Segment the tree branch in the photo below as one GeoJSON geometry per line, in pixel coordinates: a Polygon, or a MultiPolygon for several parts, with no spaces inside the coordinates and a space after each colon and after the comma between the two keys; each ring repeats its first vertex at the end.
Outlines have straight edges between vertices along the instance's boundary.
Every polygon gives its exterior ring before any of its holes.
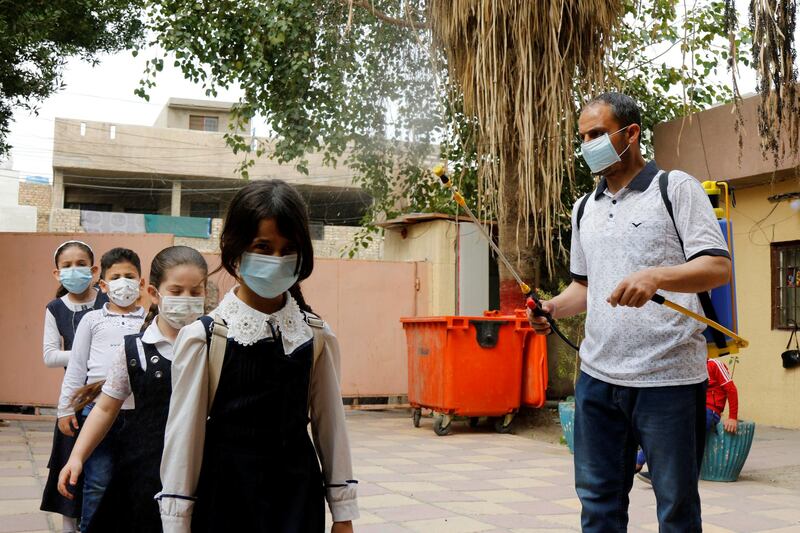
{"type": "Polygon", "coordinates": [[[370,0],[339,0],[340,3],[352,9],[353,6],[359,7],[370,12],[373,16],[382,21],[395,26],[405,28],[416,30],[423,29],[430,29],[429,23],[425,21],[414,20],[410,16],[406,19],[392,17],[383,12],[376,9],[370,0]]]}

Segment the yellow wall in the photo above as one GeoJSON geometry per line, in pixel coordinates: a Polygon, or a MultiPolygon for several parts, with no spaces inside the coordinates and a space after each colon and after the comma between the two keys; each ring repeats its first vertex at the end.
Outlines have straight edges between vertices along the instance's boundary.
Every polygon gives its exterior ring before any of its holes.
{"type": "Polygon", "coordinates": [[[383,259],[387,261],[407,261],[426,262],[430,264],[430,288],[427,308],[431,316],[454,315],[456,306],[456,272],[455,253],[457,226],[452,220],[434,220],[406,226],[408,234],[403,238],[400,231],[393,229],[385,231],[383,259]]]}
{"type": "Polygon", "coordinates": [[[734,380],[739,390],[740,402],[740,418],[763,424],[789,428],[800,428],[800,368],[786,370],[782,367],[780,354],[785,348],[789,335],[788,331],[771,329],[771,280],[770,243],[800,239],[800,212],[793,211],[786,200],[776,206],[766,200],[770,196],[800,190],[800,185],[793,181],[735,190],[737,207],[732,210],[733,219],[739,324],[740,334],[750,341],[750,346],[741,352],[739,361],[735,368],[734,380]],[[759,225],[757,222],[767,217],[775,206],[775,211],[759,225]]]}

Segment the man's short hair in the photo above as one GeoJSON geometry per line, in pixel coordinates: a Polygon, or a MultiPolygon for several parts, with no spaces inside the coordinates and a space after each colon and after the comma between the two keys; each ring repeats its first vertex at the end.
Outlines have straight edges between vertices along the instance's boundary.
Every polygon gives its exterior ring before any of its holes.
{"type": "Polygon", "coordinates": [[[611,107],[612,112],[621,127],[626,127],[632,124],[637,124],[641,130],[642,125],[640,109],[636,101],[632,98],[624,94],[616,92],[606,92],[595,97],[588,102],[585,107],[600,103],[604,103],[611,107]]]}

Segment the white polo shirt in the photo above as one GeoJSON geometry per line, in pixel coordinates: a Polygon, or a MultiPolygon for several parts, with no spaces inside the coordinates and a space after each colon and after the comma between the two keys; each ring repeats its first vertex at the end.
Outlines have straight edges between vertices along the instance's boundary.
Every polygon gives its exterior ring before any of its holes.
{"type": "MultiPolygon", "coordinates": [[[[623,386],[646,387],[696,384],[707,379],[706,360],[707,355],[706,342],[702,334],[705,325],[663,306],[649,302],[642,308],[612,307],[606,300],[621,281],[630,274],[648,268],[679,265],[703,255],[730,257],[708,196],[695,178],[681,171],[671,171],[667,195],[671,201],[677,229],[683,241],[683,248],[660,194],[658,175],[662,172],[650,161],[628,186],[614,194],[609,192],[603,179],[586,203],[579,229],[577,218],[579,199],[572,213],[571,272],[573,279],[588,281],[586,328],[586,337],[580,348],[581,370],[598,380],[623,386]]],[[[697,294],[659,291],[665,298],[703,315],[697,294]]]]}
{"type": "MultiPolygon", "coordinates": [[[[119,314],[110,311],[108,302],[102,309],[91,311],[85,315],[77,328],[67,369],[63,381],[57,414],[59,418],[75,414],[71,404],[74,393],[85,384],[91,384],[106,379],[111,364],[121,348],[125,335],[138,333],[144,321],[145,311],[141,306],[129,313],[119,314]]],[[[121,408],[125,409],[133,409],[133,399],[129,398],[121,408]]]]}

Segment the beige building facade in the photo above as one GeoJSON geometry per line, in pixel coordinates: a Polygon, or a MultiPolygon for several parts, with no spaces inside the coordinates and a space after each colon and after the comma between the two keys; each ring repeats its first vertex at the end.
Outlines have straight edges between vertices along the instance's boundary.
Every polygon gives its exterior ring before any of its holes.
{"type": "MultiPolygon", "coordinates": [[[[210,219],[209,238],[176,237],[176,241],[209,252],[217,250],[222,221],[233,196],[247,181],[241,178],[240,168],[247,159],[256,157],[254,152],[234,154],[224,139],[231,127],[232,103],[171,98],[151,127],[56,118],[54,127],[53,185],[24,184],[20,191],[20,204],[38,207],[37,231],[81,232],[87,230],[80,221],[87,212],[166,215],[210,219]]],[[[345,165],[325,166],[322,154],[308,154],[308,175],[297,171],[293,164],[280,164],[269,157],[271,146],[268,140],[251,136],[249,123],[239,132],[251,141],[252,148],[263,147],[266,151],[249,170],[250,180],[283,179],[297,188],[308,204],[317,254],[329,257],[341,257],[352,248],[361,218],[372,199],[353,182],[353,172],[345,165]]],[[[371,247],[359,249],[356,258],[381,259],[383,240],[377,239],[371,247]]]]}
{"type": "Polygon", "coordinates": [[[758,423],[789,428],[800,428],[800,412],[797,408],[797,397],[800,390],[800,368],[786,369],[782,367],[781,353],[786,349],[793,321],[800,319],[800,203],[794,201],[800,198],[800,159],[788,155],[776,165],[772,155],[762,158],[757,126],[757,98],[749,98],[743,102],[744,126],[744,144],[740,152],[734,125],[735,115],[730,105],[717,107],[689,117],[658,125],[655,130],[655,148],[657,163],[663,169],[681,169],[701,180],[726,181],[734,190],[736,204],[732,212],[739,334],[750,341],[750,346],[739,354],[738,361],[727,361],[734,370],[734,379],[739,391],[740,418],[752,420],[758,423]]]}

